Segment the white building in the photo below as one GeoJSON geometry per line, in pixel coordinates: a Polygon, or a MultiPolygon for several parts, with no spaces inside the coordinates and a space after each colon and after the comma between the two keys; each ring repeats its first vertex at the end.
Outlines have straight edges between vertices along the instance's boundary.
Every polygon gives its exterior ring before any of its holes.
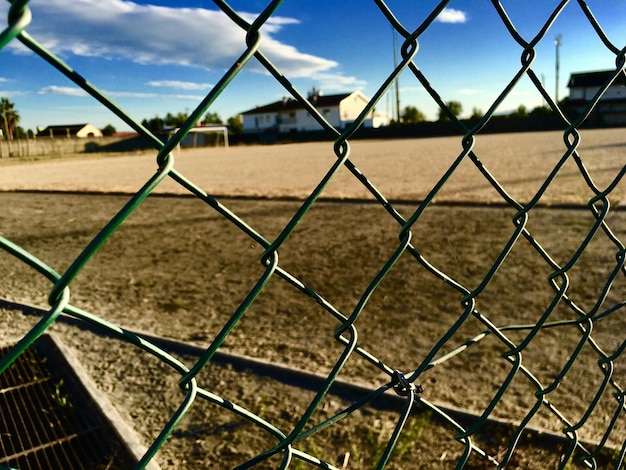
{"type": "MultiPolygon", "coordinates": [[[[273,131],[281,133],[296,131],[305,131],[320,130],[321,126],[313,117],[297,100],[289,98],[284,99],[264,106],[260,106],[242,113],[243,119],[243,132],[254,132],[273,131]]],[[[357,91],[351,93],[330,95],[323,95],[322,92],[314,89],[307,99],[332,126],[339,129],[344,129],[356,119],[369,102],[363,94],[357,91]]],[[[362,125],[366,127],[378,127],[388,125],[389,121],[387,114],[374,111],[369,115],[362,125]]]]}
{"type": "MultiPolygon", "coordinates": [[[[568,83],[569,92],[568,105],[579,112],[583,112],[599,90],[605,86],[615,72],[614,70],[608,70],[604,71],[598,71],[572,74],[568,83]]],[[[594,111],[599,124],[612,125],[622,125],[626,124],[626,78],[622,72],[617,78],[602,95],[594,111]]]]}
{"type": "Polygon", "coordinates": [[[38,129],[38,133],[37,136],[44,137],[75,137],[79,138],[98,137],[103,137],[101,130],[89,123],[83,123],[85,124],[55,125],[49,126],[43,129],[38,129]]]}
{"type": "MultiPolygon", "coordinates": [[[[569,99],[573,101],[576,100],[582,100],[587,101],[591,100],[601,87],[603,87],[610,78],[616,72],[613,70],[601,71],[579,73],[573,73],[570,78],[568,85],[570,92],[569,99]]],[[[616,99],[622,101],[626,101],[626,77],[621,73],[618,77],[605,92],[601,99],[603,101],[616,99]]]]}

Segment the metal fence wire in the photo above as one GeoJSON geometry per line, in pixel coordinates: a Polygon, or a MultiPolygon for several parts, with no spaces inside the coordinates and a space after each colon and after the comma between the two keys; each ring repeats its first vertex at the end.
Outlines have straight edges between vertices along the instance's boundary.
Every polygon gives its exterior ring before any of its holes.
{"type": "Polygon", "coordinates": [[[606,302],[615,284],[624,280],[625,247],[609,224],[611,194],[626,174],[626,166],[620,169],[607,187],[596,187],[579,151],[580,129],[613,81],[624,79],[625,47],[611,43],[585,0],[560,2],[534,37],[523,37],[501,3],[495,0],[490,4],[518,46],[522,64],[481,119],[470,124],[457,118],[419,67],[419,41],[449,2],[442,0],[416,29],[407,29],[383,0],[372,0],[402,41],[400,59],[357,119],[345,129],[335,129],[264,53],[264,37],[261,30],[283,2],[274,0],[251,22],[249,17],[238,14],[226,1],[214,0],[215,5],[246,33],[243,52],[193,111],[175,135],[164,141],[130,116],[88,80],[40,44],[27,32],[30,21],[46,21],[32,16],[27,0],[12,0],[7,25],[0,36],[0,48],[16,40],[65,75],[152,144],[156,152],[156,171],[86,246],[66,270],[60,273],[9,239],[0,236],[0,247],[53,283],[48,295],[50,308],[43,317],[0,362],[1,373],[63,314],[93,323],[119,339],[147,351],[180,375],[181,402],[138,464],[140,468],[152,461],[193,405],[203,400],[223,409],[223,413],[236,413],[275,439],[275,445],[241,464],[241,469],[264,464],[271,456],[282,455],[281,468],[286,468],[298,461],[322,468],[336,468],[321,457],[305,452],[301,445],[314,434],[364,406],[380,394],[397,392],[405,402],[376,467],[386,467],[412,408],[418,403],[445,421],[463,450],[456,467],[466,467],[470,455],[477,455],[496,465],[507,467],[529,422],[542,409],[561,422],[567,443],[559,467],[566,468],[576,452],[590,469],[598,467],[597,456],[611,442],[619,444],[614,452],[615,468],[623,468],[626,443],[617,426],[626,412],[626,395],[615,366],[626,348],[624,331],[614,331],[621,344],[606,350],[594,337],[594,325],[611,317],[624,316],[624,301],[606,302]],[[172,179],[264,249],[261,258],[263,273],[197,361],[190,367],[145,338],[130,333],[94,314],[71,305],[69,286],[102,245],[165,179],[172,179]],[[193,175],[182,174],[177,168],[173,151],[239,73],[253,61],[259,62],[276,81],[313,116],[332,140],[336,160],[276,237],[269,239],[257,231],[242,217],[193,182],[193,175]],[[338,322],[333,336],[343,351],[293,428],[286,432],[253,412],[212,391],[209,384],[202,384],[199,376],[272,278],[281,278],[303,296],[311,298],[338,322]],[[277,255],[298,224],[305,219],[334,175],[342,168],[349,170],[386,212],[390,224],[396,225],[399,239],[396,251],[378,270],[352,311],[343,312],[288,271],[277,255]],[[409,73],[429,94],[456,127],[463,148],[443,176],[409,217],[405,217],[350,160],[350,140],[402,72],[409,73]],[[511,235],[479,286],[469,288],[442,270],[422,252],[414,235],[432,202],[461,164],[473,164],[513,214],[511,235]],[[411,259],[413,263],[457,292],[463,312],[412,370],[402,372],[378,359],[359,344],[357,323],[374,291],[399,264],[400,257],[411,259]],[[526,203],[514,199],[481,161],[474,148],[477,137],[493,118],[497,108],[523,78],[531,81],[563,125],[563,155],[533,197],[526,203]],[[565,8],[577,8],[583,13],[606,49],[615,55],[615,71],[575,120],[566,115],[548,92],[532,67],[538,43],[546,40],[554,21],[565,8]],[[462,355],[485,337],[496,338],[504,349],[502,356],[510,365],[505,378],[473,426],[461,426],[445,409],[425,399],[421,386],[424,372],[462,355]],[[530,248],[552,270],[548,280],[553,292],[552,301],[533,324],[501,325],[477,306],[477,297],[483,293],[513,249],[522,245],[530,248]],[[528,220],[563,167],[573,162],[593,195],[586,206],[594,221],[585,239],[567,262],[559,264],[531,233],[528,220]],[[533,389],[529,411],[518,423],[505,451],[496,456],[485,453],[472,438],[484,425],[514,380],[525,380],[533,389]],[[315,422],[314,415],[346,363],[357,355],[388,377],[388,382],[323,422],[315,422]],[[589,309],[575,303],[569,272],[584,255],[593,238],[600,235],[609,240],[615,255],[603,288],[589,309]],[[579,335],[565,364],[550,384],[535,376],[532,364],[522,361],[527,349],[542,330],[575,327],[579,335]],[[565,380],[582,353],[595,355],[598,372],[603,377],[581,416],[568,416],[550,401],[550,393],[565,380]],[[602,399],[610,401],[613,413],[593,448],[581,441],[579,433],[602,399]],[[459,344],[456,335],[470,318],[485,326],[483,332],[459,344]],[[570,319],[554,320],[556,310],[566,308],[570,319]]]}

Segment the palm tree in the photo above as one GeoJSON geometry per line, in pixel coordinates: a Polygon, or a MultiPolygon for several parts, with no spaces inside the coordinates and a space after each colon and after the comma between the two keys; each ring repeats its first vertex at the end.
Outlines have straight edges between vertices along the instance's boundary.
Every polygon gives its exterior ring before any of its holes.
{"type": "Polygon", "coordinates": [[[18,112],[14,108],[14,103],[10,102],[8,98],[2,97],[0,100],[0,119],[1,117],[0,127],[7,139],[9,155],[11,155],[11,142],[13,138],[13,133],[19,122],[20,118],[18,112]]]}

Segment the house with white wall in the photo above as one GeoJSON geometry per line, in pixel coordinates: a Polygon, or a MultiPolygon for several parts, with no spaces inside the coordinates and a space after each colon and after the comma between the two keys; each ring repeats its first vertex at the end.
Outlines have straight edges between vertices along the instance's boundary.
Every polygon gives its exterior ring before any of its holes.
{"type": "MultiPolygon", "coordinates": [[[[600,89],[602,89],[614,74],[615,70],[605,70],[571,74],[568,84],[569,91],[568,106],[579,112],[583,112],[600,89]]],[[[600,124],[613,125],[626,125],[626,76],[622,73],[615,79],[601,97],[595,109],[596,116],[600,124]]]]}
{"type": "MultiPolygon", "coordinates": [[[[242,113],[244,132],[257,133],[267,131],[272,131],[280,133],[286,133],[296,131],[305,131],[320,130],[321,126],[305,108],[296,100],[292,98],[282,98],[284,99],[262,106],[258,106],[242,113]]],[[[308,100],[331,125],[339,130],[351,125],[370,101],[359,91],[341,94],[325,95],[319,90],[314,90],[308,95],[308,100]]],[[[386,113],[373,111],[363,123],[363,127],[378,127],[390,124],[386,113]]]]}
{"type": "Polygon", "coordinates": [[[38,130],[37,137],[66,137],[68,138],[73,137],[81,138],[96,137],[102,137],[103,135],[100,129],[88,123],[83,123],[81,124],[59,125],[52,125],[38,130]]]}

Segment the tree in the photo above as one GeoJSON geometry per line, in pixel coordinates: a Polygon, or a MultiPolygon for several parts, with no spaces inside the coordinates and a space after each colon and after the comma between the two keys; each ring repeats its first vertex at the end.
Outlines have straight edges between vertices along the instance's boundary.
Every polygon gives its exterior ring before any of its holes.
{"type": "Polygon", "coordinates": [[[534,108],[530,111],[530,116],[545,116],[553,114],[554,112],[552,108],[546,105],[542,105],[544,106],[538,106],[534,108]]]}
{"type": "Polygon", "coordinates": [[[477,121],[483,118],[484,114],[482,110],[476,107],[475,106],[472,110],[472,113],[470,117],[470,120],[475,120],[477,121]]]}
{"type": "Polygon", "coordinates": [[[4,136],[6,137],[9,156],[12,156],[11,143],[13,139],[13,133],[19,122],[20,116],[14,108],[14,104],[10,102],[8,98],[2,97],[0,100],[0,128],[4,136]]]}
{"type": "MultiPolygon", "coordinates": [[[[462,112],[462,104],[457,101],[450,101],[447,103],[447,107],[452,114],[457,118],[462,112]]],[[[438,119],[440,121],[445,121],[450,119],[444,109],[440,109],[438,119]]]]}
{"type": "Polygon", "coordinates": [[[156,116],[148,120],[144,119],[141,124],[146,128],[156,135],[162,134],[164,126],[164,120],[158,116],[156,116]]]}
{"type": "Polygon", "coordinates": [[[514,111],[509,115],[509,117],[516,118],[524,118],[528,117],[528,112],[526,106],[522,104],[514,111]]]}
{"type": "Polygon", "coordinates": [[[230,117],[227,122],[230,132],[234,134],[239,134],[243,133],[243,123],[241,118],[241,114],[236,116],[230,117]]]}
{"type": "Polygon", "coordinates": [[[116,133],[116,128],[110,124],[107,124],[101,131],[104,137],[105,136],[111,136],[116,133]]]}
{"type": "Polygon", "coordinates": [[[218,113],[214,112],[208,112],[204,117],[202,122],[208,124],[222,124],[222,120],[218,113]]]}
{"type": "Polygon", "coordinates": [[[29,137],[27,131],[20,126],[17,126],[13,131],[13,138],[22,139],[29,137]]]}
{"type": "Polygon", "coordinates": [[[164,120],[164,124],[167,126],[179,127],[183,125],[189,117],[188,113],[182,113],[180,112],[175,115],[168,113],[164,120]]]}
{"type": "MultiPolygon", "coordinates": [[[[175,128],[183,126],[187,120],[189,116],[188,112],[173,114],[168,112],[164,118],[157,116],[151,119],[144,119],[141,124],[157,135],[162,135],[164,127],[173,127],[175,128]]],[[[219,117],[217,114],[213,113],[213,116],[219,117]]]]}
{"type": "Polygon", "coordinates": [[[417,108],[413,106],[406,106],[403,111],[401,118],[401,122],[405,124],[412,124],[420,122],[424,122],[426,119],[423,113],[417,108]]]}
{"type": "Polygon", "coordinates": [[[2,97],[0,100],[0,127],[2,130],[3,134],[8,140],[12,140],[13,138],[14,131],[18,125],[20,120],[20,117],[18,113],[14,108],[14,103],[10,102],[8,98],[2,97]]]}

